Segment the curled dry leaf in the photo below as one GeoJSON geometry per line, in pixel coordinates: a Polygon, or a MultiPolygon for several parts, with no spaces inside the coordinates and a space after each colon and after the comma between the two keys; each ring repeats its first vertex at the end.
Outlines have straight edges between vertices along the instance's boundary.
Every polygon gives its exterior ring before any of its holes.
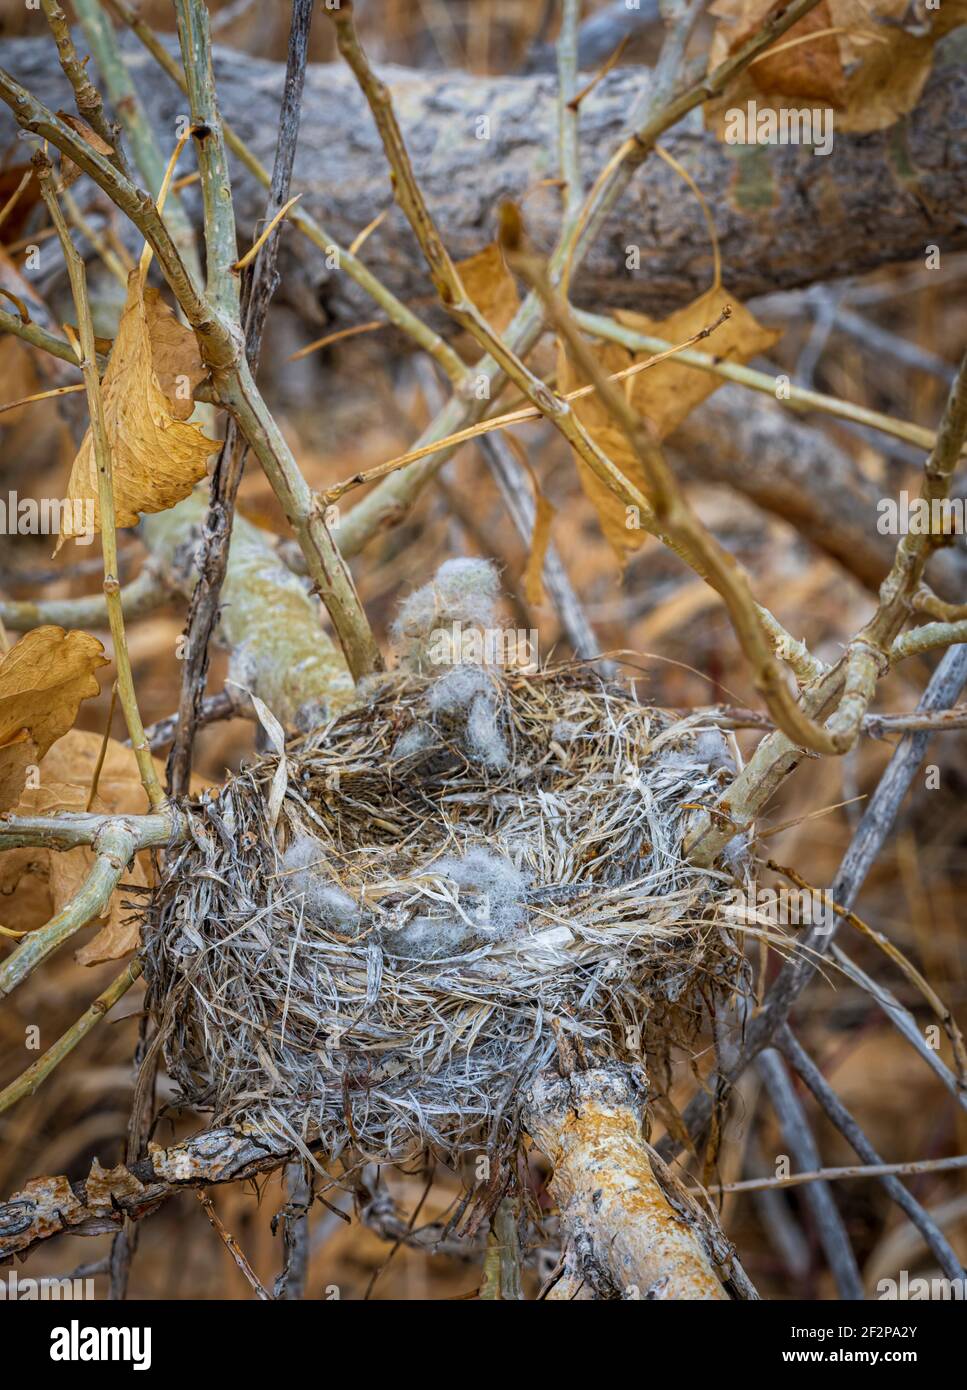
{"type": "Polygon", "coordinates": [[[99,694],[99,685],[93,671],[108,663],[101,642],[89,634],[46,625],[24,635],[0,661],[0,811],[16,803],[24,786],[27,767],[45,754],[52,744],[72,728],[81,701],[99,694]]]}
{"type": "MultiPolygon", "coordinates": [[[[207,457],[220,446],[187,420],[192,410],[192,390],[204,374],[193,333],[176,322],[153,290],[144,291],[139,272],[134,270],[129,278],[127,298],[102,385],[108,440],[111,449],[116,520],[119,527],[137,524],[140,513],[162,512],[184,498],[205,474],[207,457]]],[[[75,459],[68,484],[68,498],[93,508],[95,530],[100,528],[96,462],[92,433],[89,427],[75,459]]],[[[58,544],[76,533],[74,520],[86,512],[72,507],[58,544]]]]}
{"type": "MultiPolygon", "coordinates": [[[[967,0],[943,0],[943,4],[916,9],[906,0],[823,0],[748,68],[724,94],[706,108],[707,124],[724,139],[729,128],[726,113],[754,102],[758,113],[817,107],[830,108],[834,129],[864,134],[887,128],[916,106],[931,69],[935,45],[950,31],[967,21],[967,0]]],[[[709,65],[712,69],[738,49],[782,4],[782,0],[715,0],[709,11],[720,20],[710,47],[709,65]]]]}
{"type": "MultiPolygon", "coordinates": [[[[728,304],[732,312],[708,341],[708,349],[724,360],[743,363],[772,347],[781,334],[765,327],[723,287],[714,288],[662,321],[630,312],[616,311],[614,317],[628,328],[674,343],[683,343],[716,320],[728,304]]],[[[718,378],[677,363],[671,357],[620,384],[638,413],[654,425],[660,438],[665,438],[703,401],[723,383],[718,378]]],[[[647,493],[647,484],[637,459],[627,439],[595,392],[572,402],[572,409],[600,448],[638,489],[647,493]]],[[[620,561],[640,546],[646,533],[636,525],[629,525],[624,503],[580,459],[576,461],[583,489],[596,510],[603,531],[620,561]]],[[[592,347],[603,369],[611,375],[647,359],[648,354],[636,355],[616,344],[608,343],[592,347]]],[[[561,349],[558,361],[558,387],[564,393],[587,384],[561,349]]]]}
{"type": "Polygon", "coordinates": [[[0,744],[0,811],[5,810],[16,804],[25,785],[30,767],[35,766],[39,760],[37,746],[26,729],[19,729],[0,744]]]}
{"type": "MultiPolygon", "coordinates": [[[[114,153],[113,147],[104,140],[91,126],[86,120],[79,116],[63,110],[58,110],[56,114],[62,121],[68,125],[90,146],[102,155],[109,156],[114,153]]],[[[61,173],[60,192],[70,188],[80,177],[83,171],[67,156],[63,154],[61,164],[61,173]]]]}
{"type": "Polygon", "coordinates": [[[195,335],[176,318],[174,311],[164,300],[158,288],[148,287],[143,290],[143,299],[151,350],[153,369],[173,415],[180,420],[187,420],[192,413],[194,405],[193,397],[195,389],[207,375],[207,369],[202,361],[195,335]]]}

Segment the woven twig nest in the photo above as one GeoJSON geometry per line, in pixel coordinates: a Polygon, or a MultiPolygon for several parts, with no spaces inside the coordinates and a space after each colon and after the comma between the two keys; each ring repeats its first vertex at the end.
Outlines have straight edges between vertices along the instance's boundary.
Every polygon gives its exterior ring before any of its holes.
{"type": "Polygon", "coordinates": [[[737,987],[742,954],[719,908],[730,887],[723,875],[693,868],[680,855],[688,808],[711,797],[728,775],[726,747],[718,731],[637,703],[628,689],[603,682],[591,666],[573,665],[531,673],[458,666],[435,678],[401,672],[381,680],[361,703],[278,754],[267,755],[189,808],[191,840],[170,856],[144,932],[150,1008],[165,1033],[166,1064],[189,1104],[213,1111],[216,1123],[251,1125],[276,1138],[319,1142],[329,1154],[396,1162],[422,1146],[452,1160],[471,1150],[506,1159],[517,1141],[521,1105],[529,1083],[561,1048],[644,1066],[652,1089],[667,1086],[669,1050],[693,1044],[710,1009],[737,987]]]}

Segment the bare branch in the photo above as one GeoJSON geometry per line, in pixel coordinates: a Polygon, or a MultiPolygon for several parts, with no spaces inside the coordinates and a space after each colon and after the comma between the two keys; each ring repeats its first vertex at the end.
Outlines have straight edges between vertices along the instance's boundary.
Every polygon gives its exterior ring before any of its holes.
{"type": "MultiPolygon", "coordinates": [[[[757,1063],[797,1169],[804,1172],[821,1168],[821,1159],[804,1112],[795,1092],[780,1054],[769,1048],[761,1054],[757,1063]]],[[[805,1186],[804,1199],[810,1210],[841,1299],[862,1300],[864,1296],[862,1281],[854,1254],[833,1197],[825,1181],[817,1181],[805,1186]]]]}
{"type": "MultiPolygon", "coordinates": [[[[864,1164],[872,1166],[885,1166],[880,1156],[808,1054],[795,1037],[788,1025],[784,1025],[776,1032],[775,1043],[812,1093],[828,1117],[849,1143],[864,1164]]],[[[878,1174],[883,1187],[921,1233],[947,1278],[962,1278],[964,1273],[960,1261],[934,1220],[893,1173],[878,1174]]]]}

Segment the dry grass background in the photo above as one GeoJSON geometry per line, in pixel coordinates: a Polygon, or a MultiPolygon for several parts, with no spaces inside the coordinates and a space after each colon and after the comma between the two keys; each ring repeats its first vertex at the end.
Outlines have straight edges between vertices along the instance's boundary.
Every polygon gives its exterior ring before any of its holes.
{"type": "MultiPolygon", "coordinates": [[[[640,651],[630,671],[644,700],[673,707],[717,701],[756,703],[720,602],[671,555],[649,539],[620,576],[559,436],[541,424],[517,432],[557,511],[553,533],[605,648],[640,651]]],[[[376,336],[343,342],[290,368],[281,359],[306,336],[299,325],[280,313],[263,357],[265,386],[311,485],[319,488],[406,450],[432,412],[411,361],[388,362],[376,336]]],[[[948,733],[935,741],[927,760],[943,767],[939,790],[928,790],[919,775],[858,909],[915,960],[936,990],[964,1017],[967,989],[962,931],[967,733],[948,733]]],[[[799,1035],[879,1151],[892,1162],[964,1152],[967,1119],[867,995],[839,977],[814,982],[794,1014],[799,1035]]],[[[551,609],[530,610],[519,584],[526,557],[476,449],[468,444],[399,528],[378,538],[353,568],[377,635],[385,641],[397,600],[453,554],[494,556],[501,566],[511,612],[540,631],[542,656],[568,654],[551,609]]],[[[0,1119],[0,1194],[41,1173],[85,1174],[95,1154],[105,1165],[119,1161],[132,1090],[131,1058],[141,1005],[139,985],[39,1092],[0,1119]]],[[[869,595],[833,561],[817,555],[790,527],[723,488],[703,486],[690,492],[703,518],[744,563],[777,615],[820,656],[830,657],[869,613],[869,595]]],[[[543,5],[533,0],[467,0],[464,4],[386,2],[361,6],[361,31],[375,58],[420,64],[459,61],[478,71],[514,71],[541,24],[543,5]]],[[[785,827],[766,842],[773,856],[820,886],[831,879],[863,804],[889,757],[890,744],[865,739],[847,759],[805,763],[768,810],[765,823],[785,827]]],[[[251,1296],[192,1194],[184,1193],[143,1224],[131,1279],[131,1296],[194,1299],[251,1296]]],[[[764,1297],[828,1297],[834,1293],[798,1190],[779,1195],[780,1212],[748,1194],[726,1197],[723,1221],[764,1297]],[[806,1235],[805,1265],[794,1277],[778,1251],[779,1231],[790,1216],[806,1235]]],[[[117,971],[113,964],[84,970],[66,950],[49,962],[0,1010],[0,1084],[24,1066],[24,1029],[37,1024],[46,1047],[117,971]]],[[[819,367],[819,387],[932,427],[945,394],[937,378],[891,364],[847,335],[833,334],[819,367]]],[[[954,363],[967,337],[967,259],[947,262],[945,284],[890,298],[899,270],[866,277],[886,291],[875,313],[883,325],[954,363]]],[[[0,420],[4,484],[24,496],[60,495],[73,444],[55,404],[45,402],[0,420]]],[[[920,1269],[924,1254],[902,1215],[871,1180],[838,1183],[835,1193],[868,1284],[904,1265],[920,1269]]],[[[391,1247],[317,1204],[312,1215],[309,1298],[361,1297],[391,1247]]],[[[94,553],[68,547],[53,561],[45,539],[19,538],[0,559],[0,584],[10,597],[74,595],[95,590],[94,553]]],[[[183,616],[171,606],[128,628],[138,692],[146,723],[176,708],[181,669],[174,655],[183,616]]],[[[281,1266],[281,1240],[269,1228],[282,1196],[277,1178],[213,1192],[216,1207],[266,1284],[281,1266]]],[[[752,1074],[737,1089],[720,1171],[723,1182],[770,1172],[784,1142],[752,1074]]],[[[373,1298],[449,1298],[469,1294],[479,1284],[479,1264],[400,1249],[377,1280],[373,1298]]],[[[255,4],[217,30],[217,40],[268,56],[285,56],[286,6],[255,4]]],[[[947,1232],[962,1258],[967,1256],[967,1191],[957,1173],[935,1173],[908,1180],[922,1204],[947,1216],[947,1232]]],[[[199,735],[197,769],[215,781],[252,752],[253,725],[237,720],[209,727],[199,735]]],[[[915,485],[916,471],[828,423],[825,428],[889,494],[915,485]]],[[[63,1273],[108,1253],[109,1237],[81,1241],[64,1237],[35,1253],[24,1273],[63,1273]]],[[[0,394],[5,401],[38,389],[26,349],[0,339],[0,394]]],[[[927,664],[910,662],[883,682],[880,708],[911,709],[924,682],[927,664]]],[[[250,465],[240,504],[249,519],[276,529],[279,517],[267,483],[250,465]]],[[[806,1099],[826,1164],[850,1163],[853,1153],[806,1099]]],[[[441,1168],[419,1219],[431,1220],[453,1202],[458,1184],[441,1168]]],[[[382,1177],[408,1212],[423,1192],[423,1177],[386,1170],[382,1177]]],[[[793,373],[808,328],[791,325],[771,359],[793,373]]],[[[21,0],[0,3],[0,35],[23,33],[29,23],[21,0]]],[[[83,705],[79,726],[103,733],[108,711],[106,684],[100,700],[83,705]]],[[[865,971],[882,975],[882,957],[855,937],[845,944],[865,971]]],[[[132,531],[122,539],[127,578],[137,573],[144,549],[132,531]]],[[[174,27],[166,0],[148,0],[142,11],[158,27],[174,27]]],[[[329,26],[318,23],[311,58],[331,58],[329,26]]],[[[890,987],[926,1022],[917,997],[894,975],[890,987]]],[[[530,1178],[540,1202],[544,1169],[535,1159],[530,1178]]],[[[225,664],[214,660],[210,690],[220,689],[225,664]]],[[[681,1095],[689,1093],[689,1069],[681,1058],[681,1095]]],[[[182,1135],[199,1126],[190,1114],[177,1123],[182,1135]]],[[[154,1138],[167,1142],[175,1127],[166,1121],[154,1138]]],[[[213,14],[239,9],[231,3],[211,3],[213,14]]],[[[125,737],[118,711],[112,733],[125,737]]],[[[737,736],[747,752],[756,739],[737,736]]]]}

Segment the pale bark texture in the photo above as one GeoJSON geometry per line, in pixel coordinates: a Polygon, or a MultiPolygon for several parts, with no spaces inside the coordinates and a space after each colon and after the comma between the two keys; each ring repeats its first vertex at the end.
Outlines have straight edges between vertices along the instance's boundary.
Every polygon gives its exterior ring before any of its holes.
{"type": "Polygon", "coordinates": [[[528,1101],[526,1124],[531,1135],[553,1165],[552,1194],[559,1209],[565,1253],[565,1276],[556,1297],[571,1299],[583,1285],[596,1297],[655,1300],[725,1300],[729,1298],[695,1227],[684,1212],[674,1210],[657,1179],[641,1137],[642,1099],[624,1072],[614,1067],[572,1072],[567,1078],[539,1078],[528,1101]]]}

